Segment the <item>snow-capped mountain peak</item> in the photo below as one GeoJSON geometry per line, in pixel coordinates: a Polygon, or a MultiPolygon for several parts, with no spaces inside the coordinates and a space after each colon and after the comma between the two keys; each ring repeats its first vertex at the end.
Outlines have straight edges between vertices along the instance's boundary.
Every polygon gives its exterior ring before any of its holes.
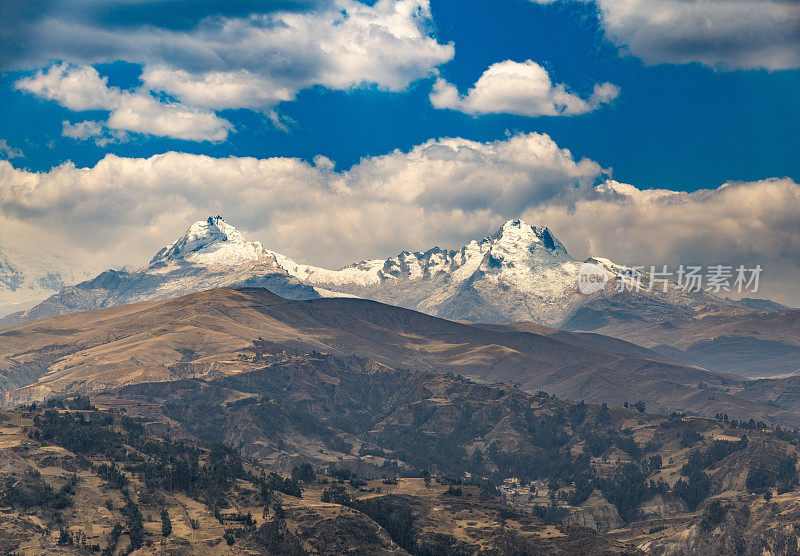
{"type": "Polygon", "coordinates": [[[290,274],[307,283],[325,284],[332,289],[342,285],[375,285],[391,282],[423,279],[445,280],[450,284],[469,280],[475,273],[488,274],[502,274],[513,281],[526,280],[523,275],[530,274],[532,269],[553,268],[574,262],[562,244],[552,234],[548,228],[531,226],[518,218],[507,222],[493,234],[480,240],[474,240],[457,250],[444,250],[436,246],[424,252],[403,251],[387,259],[364,260],[339,270],[331,270],[297,263],[277,253],[273,253],[279,266],[290,274]]]}
{"type": "Polygon", "coordinates": [[[172,262],[189,262],[194,264],[207,265],[219,264],[226,265],[233,265],[257,261],[269,256],[259,241],[250,242],[234,227],[225,222],[220,215],[194,222],[183,236],[159,251],[150,262],[150,267],[159,266],[172,262]]]}
{"type": "Polygon", "coordinates": [[[501,261],[506,260],[512,263],[529,259],[532,255],[537,259],[542,260],[551,259],[560,261],[571,260],[563,244],[555,238],[548,228],[531,226],[518,218],[507,222],[493,235],[484,239],[482,243],[488,245],[488,252],[492,259],[501,261]]]}
{"type": "MultiPolygon", "coordinates": [[[[324,289],[302,284],[277,264],[275,254],[265,250],[260,242],[247,240],[236,228],[226,223],[221,215],[194,222],[183,235],[159,251],[147,266],[136,270],[106,270],[92,279],[64,288],[41,303],[26,311],[12,314],[0,319],[0,327],[52,315],[144,301],[169,298],[214,288],[232,286],[264,287],[279,295],[294,299],[313,299],[332,294],[324,289]]],[[[0,267],[0,280],[4,270],[0,267]]]]}
{"type": "MultiPolygon", "coordinates": [[[[506,222],[494,233],[479,240],[473,240],[457,250],[446,250],[435,247],[424,252],[403,251],[391,258],[364,260],[336,271],[297,263],[286,257],[275,254],[277,265],[307,285],[412,308],[445,318],[491,322],[532,321],[561,327],[586,306],[588,315],[601,314],[606,308],[614,307],[614,317],[650,321],[669,315],[693,314],[696,309],[716,302],[709,296],[674,293],[663,296],[646,292],[634,296],[616,295],[613,279],[604,290],[593,295],[584,295],[578,289],[578,276],[581,262],[570,256],[562,243],[545,227],[532,226],[517,218],[506,222]]],[[[624,273],[624,268],[606,259],[590,259],[591,263],[602,265],[611,279],[624,273]]]]}
{"type": "Polygon", "coordinates": [[[518,320],[556,321],[564,310],[562,302],[577,295],[577,273],[579,265],[547,228],[531,226],[518,219],[506,221],[495,233],[480,240],[473,240],[457,250],[446,250],[434,247],[424,252],[403,251],[387,259],[364,260],[336,271],[300,264],[276,254],[276,261],[285,271],[308,285],[413,308],[448,318],[464,318],[476,320],[508,320],[512,316],[518,320]],[[519,301],[530,296],[531,303],[519,301]]]}
{"type": "Polygon", "coordinates": [[[542,238],[543,232],[548,228],[539,228],[529,225],[521,219],[512,219],[503,224],[494,235],[490,236],[491,239],[510,241],[520,243],[537,243],[542,242],[542,238]]]}

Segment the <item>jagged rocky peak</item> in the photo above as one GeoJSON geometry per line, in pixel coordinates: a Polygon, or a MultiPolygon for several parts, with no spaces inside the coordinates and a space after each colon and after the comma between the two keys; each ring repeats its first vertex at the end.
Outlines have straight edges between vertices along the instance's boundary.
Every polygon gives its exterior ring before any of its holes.
{"type": "Polygon", "coordinates": [[[449,250],[433,247],[424,252],[403,251],[387,259],[364,260],[335,271],[293,263],[287,259],[282,263],[285,270],[302,280],[337,285],[331,287],[354,286],[381,283],[385,280],[398,278],[421,279],[451,275],[455,281],[465,280],[476,270],[486,273],[514,269],[514,274],[544,267],[552,268],[574,262],[560,241],[545,227],[530,226],[520,219],[506,221],[495,233],[480,240],[473,240],[457,250],[449,250]]]}
{"type": "Polygon", "coordinates": [[[197,221],[191,225],[184,235],[171,244],[160,250],[151,260],[150,265],[161,264],[173,261],[186,261],[204,264],[236,264],[242,262],[250,262],[266,256],[266,252],[260,242],[248,242],[242,234],[234,227],[225,222],[222,216],[217,215],[206,219],[197,221]]]}
{"type": "Polygon", "coordinates": [[[522,253],[535,253],[539,250],[544,249],[559,257],[568,257],[567,251],[563,245],[550,231],[547,227],[538,227],[529,225],[519,218],[508,221],[500,227],[496,233],[483,240],[492,246],[493,255],[513,256],[522,253]]]}

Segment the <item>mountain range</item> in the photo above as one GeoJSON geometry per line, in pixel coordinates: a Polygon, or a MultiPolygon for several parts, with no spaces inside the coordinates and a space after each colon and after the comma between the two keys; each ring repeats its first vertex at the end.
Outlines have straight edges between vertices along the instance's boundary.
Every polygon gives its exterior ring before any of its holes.
{"type": "Polygon", "coordinates": [[[403,252],[387,259],[366,260],[335,270],[300,264],[283,255],[264,248],[260,242],[247,241],[239,231],[219,216],[195,222],[184,235],[159,251],[145,267],[135,271],[108,270],[92,279],[63,289],[32,308],[0,319],[2,327],[38,318],[147,300],[164,299],[210,288],[228,286],[260,286],[289,299],[354,296],[384,302],[444,318],[477,322],[512,322],[527,321],[568,329],[589,329],[627,322],[660,322],[667,319],[690,318],[712,314],[736,315],[748,313],[751,309],[700,291],[618,291],[617,282],[630,278],[630,270],[606,259],[595,258],[588,260],[603,269],[608,278],[605,288],[588,296],[579,292],[578,275],[582,262],[570,256],[561,242],[545,227],[530,226],[520,220],[510,220],[494,233],[480,241],[473,241],[457,250],[445,250],[435,247],[423,252],[403,252]]]}
{"type": "Polygon", "coordinates": [[[657,287],[648,292],[649,274],[638,275],[644,287],[638,290],[618,286],[632,279],[631,270],[605,258],[593,258],[586,260],[606,275],[605,287],[589,295],[580,292],[577,279],[583,262],[572,257],[561,242],[545,227],[530,226],[520,220],[509,220],[493,234],[452,251],[435,247],[423,252],[402,252],[390,258],[365,260],[334,270],[302,264],[250,240],[219,216],[193,223],[186,233],[157,252],[147,265],[137,270],[107,270],[91,279],[62,289],[26,311],[20,311],[0,319],[1,328],[41,318],[151,300],[166,299],[208,289],[231,286],[263,287],[287,299],[302,300],[330,297],[355,297],[370,299],[453,320],[490,323],[527,322],[569,330],[592,330],[645,346],[674,361],[752,377],[790,375],[800,369],[800,335],[790,327],[788,334],[768,337],[753,326],[738,326],[736,334],[724,332],[726,323],[773,322],[790,316],[789,308],[763,300],[725,300],[705,292],[670,288],[664,293],[657,287]],[[670,327],[670,342],[663,342],[665,325],[670,327]]]}
{"type": "Polygon", "coordinates": [[[274,256],[259,243],[246,241],[240,232],[219,217],[193,223],[183,236],[160,250],[145,267],[134,271],[109,269],[89,280],[64,288],[28,310],[10,315],[0,320],[0,327],[54,315],[91,310],[147,300],[164,299],[222,286],[235,285],[262,286],[279,295],[293,299],[307,299],[318,298],[328,293],[323,289],[306,285],[286,273],[277,263],[274,256]]]}
{"type": "Polygon", "coordinates": [[[0,551],[117,551],[118,546],[153,554],[164,552],[233,553],[454,553],[627,553],[787,553],[796,544],[798,432],[800,425],[800,375],[752,380],[726,371],[749,376],[792,375],[800,361],[800,310],[720,299],[701,292],[616,292],[615,284],[630,278],[625,268],[605,259],[589,260],[606,274],[606,288],[587,296],[577,287],[580,265],[548,230],[511,220],[493,235],[452,252],[437,249],[360,263],[334,271],[299,264],[246,238],[218,217],[197,222],[138,271],[108,270],[93,279],[64,289],[35,307],[5,320],[0,335],[0,455],[6,477],[0,480],[0,551]]]}

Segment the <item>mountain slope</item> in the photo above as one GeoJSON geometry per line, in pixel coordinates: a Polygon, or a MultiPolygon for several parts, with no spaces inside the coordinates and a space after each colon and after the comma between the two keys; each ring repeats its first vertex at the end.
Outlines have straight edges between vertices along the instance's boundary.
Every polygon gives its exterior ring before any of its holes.
{"type": "Polygon", "coordinates": [[[2,478],[0,482],[0,551],[71,553],[138,549],[137,554],[228,553],[236,554],[351,553],[378,554],[600,554],[645,552],[663,554],[792,554],[798,542],[798,519],[797,432],[765,428],[763,423],[657,415],[527,394],[507,385],[480,385],[458,377],[385,369],[367,360],[285,350],[268,342],[258,342],[242,356],[253,364],[250,371],[212,377],[133,385],[91,395],[0,412],[2,478]]]}
{"type": "MultiPolygon", "coordinates": [[[[442,478],[428,485],[413,464],[397,458],[383,470],[374,464],[379,458],[362,458],[328,449],[321,438],[346,451],[354,447],[338,437],[370,436],[358,426],[374,421],[403,432],[403,436],[379,433],[378,441],[397,444],[396,456],[417,459],[427,456],[412,441],[425,435],[409,435],[409,424],[395,421],[418,406],[439,403],[442,409],[429,423],[449,426],[444,396],[481,407],[481,428],[469,426],[459,448],[499,423],[491,410],[500,396],[504,417],[511,402],[532,404],[527,419],[555,407],[563,413],[564,402],[544,400],[534,405],[517,394],[434,375],[414,375],[415,388],[406,397],[392,398],[399,376],[395,373],[367,374],[337,370],[337,361],[314,370],[320,359],[308,358],[308,372],[300,371],[290,390],[274,383],[284,379],[280,372],[253,372],[250,390],[291,392],[277,400],[244,398],[237,403],[224,399],[234,390],[215,381],[184,380],[105,394],[102,401],[79,398],[0,414],[3,438],[0,448],[3,476],[0,482],[0,550],[5,553],[87,553],[91,552],[153,554],[429,554],[486,552],[492,554],[635,554],[635,549],[589,529],[568,524],[547,523],[530,510],[507,504],[486,481],[449,488],[442,478]],[[359,416],[360,424],[336,421],[320,404],[359,416]],[[288,473],[281,463],[305,464],[302,478],[282,476],[274,471],[288,473]],[[322,459],[300,455],[314,445],[326,446],[322,459]],[[312,380],[342,381],[325,393],[312,380]],[[372,387],[367,404],[357,403],[367,381],[372,387]],[[282,458],[244,458],[245,453],[268,454],[278,452],[282,458]],[[199,411],[185,426],[177,418],[199,411]],[[96,410],[91,403],[104,407],[120,411],[96,410]],[[316,431],[302,425],[316,423],[316,431]]],[[[535,440],[525,444],[526,454],[544,452],[535,440]]],[[[521,437],[527,424],[519,419],[512,425],[521,437]]],[[[558,453],[560,446],[548,446],[548,453],[558,453]]]]}
{"type": "Polygon", "coordinates": [[[658,352],[669,358],[717,371],[737,374],[750,377],[770,377],[800,373],[800,310],[784,310],[780,311],[758,311],[740,315],[708,315],[701,318],[668,320],[662,323],[636,326],[618,324],[599,328],[598,332],[630,341],[658,352]]]}
{"type": "Polygon", "coordinates": [[[755,416],[775,422],[800,424],[797,413],[731,395],[742,388],[742,379],[672,362],[617,340],[608,340],[608,351],[603,351],[603,336],[566,335],[548,328],[547,333],[463,324],[367,300],[340,298],[290,301],[258,288],[224,288],[162,301],[152,301],[77,314],[59,316],[11,328],[0,333],[0,370],[6,406],[63,394],[90,391],[132,383],[164,380],[217,373],[235,373],[252,368],[239,357],[258,336],[290,348],[366,357],[388,367],[462,374],[483,382],[505,382],[533,392],[543,389],[567,398],[620,405],[642,399],[653,409],[667,412],[680,409],[707,415],[724,412],[737,418],[755,416]]]}

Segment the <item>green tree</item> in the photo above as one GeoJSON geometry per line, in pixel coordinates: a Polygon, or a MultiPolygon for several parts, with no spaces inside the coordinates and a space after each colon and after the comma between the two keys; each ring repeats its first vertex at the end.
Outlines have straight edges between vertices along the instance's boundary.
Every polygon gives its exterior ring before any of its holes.
{"type": "Polygon", "coordinates": [[[749,491],[756,493],[763,494],[774,486],[776,481],[775,473],[763,466],[751,467],[746,480],[746,486],[749,491]]]}
{"type": "Polygon", "coordinates": [[[304,463],[299,466],[295,466],[292,471],[292,478],[297,481],[301,481],[305,483],[309,483],[315,480],[316,476],[313,466],[309,463],[304,463]]]}
{"type": "Polygon", "coordinates": [[[332,503],[342,505],[350,505],[352,500],[344,487],[338,484],[333,484],[324,490],[321,497],[321,501],[327,503],[332,503]]]}
{"type": "Polygon", "coordinates": [[[162,535],[165,537],[169,537],[172,532],[172,526],[168,511],[165,507],[161,512],[162,528],[162,535]]]}
{"type": "Polygon", "coordinates": [[[688,481],[680,479],[673,488],[673,492],[678,496],[684,499],[689,509],[695,511],[699,505],[708,495],[710,491],[710,479],[706,474],[698,469],[693,469],[689,472],[688,481]]]}

